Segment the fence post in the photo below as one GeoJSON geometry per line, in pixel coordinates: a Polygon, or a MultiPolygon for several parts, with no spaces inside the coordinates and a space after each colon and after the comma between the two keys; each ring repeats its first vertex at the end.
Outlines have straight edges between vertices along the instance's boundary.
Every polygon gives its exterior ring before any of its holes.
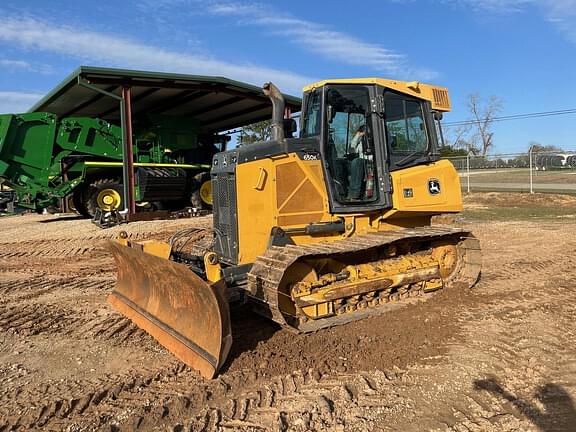
{"type": "Polygon", "coordinates": [[[466,157],[466,161],[467,179],[467,193],[470,193],[470,154],[468,153],[466,157]]]}
{"type": "Polygon", "coordinates": [[[530,183],[530,193],[532,194],[534,193],[533,188],[533,165],[532,154],[533,146],[530,146],[529,151],[529,171],[530,183]]]}

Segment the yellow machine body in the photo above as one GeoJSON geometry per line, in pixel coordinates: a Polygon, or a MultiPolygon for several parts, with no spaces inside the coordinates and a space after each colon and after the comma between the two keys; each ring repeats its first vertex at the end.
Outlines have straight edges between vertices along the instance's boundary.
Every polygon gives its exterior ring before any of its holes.
{"type": "Polygon", "coordinates": [[[449,160],[443,160],[427,165],[420,165],[391,173],[393,191],[412,190],[412,196],[406,197],[402,194],[393,194],[393,207],[384,211],[361,214],[331,214],[323,173],[320,161],[302,161],[294,153],[275,158],[270,158],[240,165],[237,170],[238,200],[239,264],[251,263],[268,248],[272,227],[291,229],[302,228],[309,224],[324,223],[345,219],[346,230],[343,234],[315,235],[299,234],[292,236],[294,243],[299,244],[333,241],[356,234],[365,234],[371,231],[382,231],[406,227],[429,225],[431,216],[444,213],[456,213],[462,210],[459,175],[449,160]],[[430,195],[426,186],[429,178],[437,178],[444,187],[438,195],[430,195]]]}

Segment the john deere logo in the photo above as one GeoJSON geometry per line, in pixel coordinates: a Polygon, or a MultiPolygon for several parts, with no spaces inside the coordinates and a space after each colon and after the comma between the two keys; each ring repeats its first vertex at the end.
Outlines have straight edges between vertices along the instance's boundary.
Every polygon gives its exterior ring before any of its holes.
{"type": "Polygon", "coordinates": [[[441,193],[440,183],[438,179],[429,179],[428,182],[428,189],[430,194],[433,195],[437,195],[441,193]]]}

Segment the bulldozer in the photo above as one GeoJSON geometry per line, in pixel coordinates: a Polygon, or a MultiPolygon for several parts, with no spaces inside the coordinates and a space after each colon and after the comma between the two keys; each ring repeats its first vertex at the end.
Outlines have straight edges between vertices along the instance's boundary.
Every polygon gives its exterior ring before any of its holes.
{"type": "Polygon", "coordinates": [[[304,87],[299,136],[292,138],[297,123],[286,116],[282,94],[271,82],[262,87],[272,102],[272,139],[217,153],[212,160],[213,230],[190,228],[174,234],[168,242],[132,241],[124,234],[109,244],[118,268],[117,284],[108,298],[109,304],[155,338],[175,356],[207,378],[214,377],[227,358],[232,342],[230,303],[248,303],[254,311],[299,334],[371,317],[391,309],[389,305],[438,291],[471,288],[478,280],[481,268],[480,241],[470,232],[449,224],[437,223],[438,215],[459,213],[462,207],[459,175],[449,161],[439,159],[442,114],[452,108],[446,87],[376,78],[324,80],[304,87]]]}

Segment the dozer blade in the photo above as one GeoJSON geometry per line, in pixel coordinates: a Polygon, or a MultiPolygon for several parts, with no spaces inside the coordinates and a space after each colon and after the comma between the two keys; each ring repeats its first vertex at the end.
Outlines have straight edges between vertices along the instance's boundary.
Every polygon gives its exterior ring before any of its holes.
{"type": "Polygon", "coordinates": [[[226,359],[232,343],[229,309],[227,301],[224,296],[224,281],[211,285],[196,275],[184,265],[146,253],[140,250],[122,245],[116,242],[109,242],[108,248],[113,253],[118,269],[117,285],[108,298],[108,302],[119,312],[127,317],[147,332],[178,358],[189,366],[199,371],[204,378],[213,378],[226,359]]]}

